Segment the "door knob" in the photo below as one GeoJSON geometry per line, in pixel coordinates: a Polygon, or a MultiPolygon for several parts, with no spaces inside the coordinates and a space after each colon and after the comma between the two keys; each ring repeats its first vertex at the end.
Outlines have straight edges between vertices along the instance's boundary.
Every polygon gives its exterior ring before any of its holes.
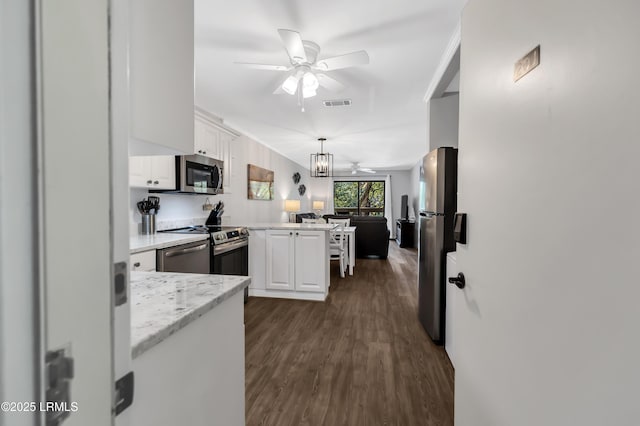
{"type": "Polygon", "coordinates": [[[459,273],[456,277],[449,277],[448,279],[449,283],[454,284],[459,288],[462,289],[466,286],[465,277],[463,273],[459,273]]]}

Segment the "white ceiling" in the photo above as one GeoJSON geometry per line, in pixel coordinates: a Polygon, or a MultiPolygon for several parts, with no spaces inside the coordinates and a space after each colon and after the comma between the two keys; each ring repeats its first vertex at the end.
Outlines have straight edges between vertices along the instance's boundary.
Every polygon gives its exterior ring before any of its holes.
{"type": "Polygon", "coordinates": [[[196,104],[224,119],[228,125],[251,136],[298,163],[308,167],[310,153],[319,151],[318,137],[326,137],[325,150],[334,154],[335,169],[347,169],[352,162],[359,162],[362,167],[385,169],[406,169],[411,167],[427,152],[426,107],[423,97],[446,46],[458,22],[464,0],[331,0],[315,1],[293,0],[195,0],[196,104]],[[321,48],[319,59],[365,49],[370,57],[370,64],[327,73],[348,87],[338,95],[320,87],[316,97],[305,100],[305,112],[301,112],[295,96],[271,94],[287,75],[283,72],[248,69],[235,65],[235,61],[289,65],[289,60],[277,32],[278,27],[300,31],[303,39],[317,42],[321,48]],[[349,98],[354,104],[350,107],[324,107],[321,100],[349,98]]]}

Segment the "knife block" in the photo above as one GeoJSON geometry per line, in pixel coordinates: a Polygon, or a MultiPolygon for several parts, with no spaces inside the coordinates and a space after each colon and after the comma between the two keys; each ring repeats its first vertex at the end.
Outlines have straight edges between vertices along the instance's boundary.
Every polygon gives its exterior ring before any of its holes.
{"type": "Polygon", "coordinates": [[[215,218],[211,218],[211,220],[207,220],[207,225],[212,226],[221,226],[221,217],[213,217],[215,218]]]}

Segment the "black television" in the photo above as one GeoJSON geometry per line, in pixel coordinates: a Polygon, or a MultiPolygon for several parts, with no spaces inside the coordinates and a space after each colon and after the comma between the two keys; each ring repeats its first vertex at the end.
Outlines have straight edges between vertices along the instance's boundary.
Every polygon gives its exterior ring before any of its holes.
{"type": "Polygon", "coordinates": [[[408,195],[402,195],[401,198],[401,220],[408,220],[409,216],[408,209],[408,195]]]}

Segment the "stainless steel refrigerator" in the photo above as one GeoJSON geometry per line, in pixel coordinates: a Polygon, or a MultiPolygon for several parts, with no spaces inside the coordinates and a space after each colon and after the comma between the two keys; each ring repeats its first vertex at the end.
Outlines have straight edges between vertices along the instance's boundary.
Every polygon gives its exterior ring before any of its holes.
{"type": "Polygon", "coordinates": [[[455,212],[457,207],[457,149],[448,147],[435,149],[424,157],[420,177],[420,223],[419,262],[418,276],[419,284],[418,317],[421,323],[434,342],[438,344],[444,344],[445,292],[445,269],[446,253],[455,250],[455,245],[453,233],[455,212]]]}

